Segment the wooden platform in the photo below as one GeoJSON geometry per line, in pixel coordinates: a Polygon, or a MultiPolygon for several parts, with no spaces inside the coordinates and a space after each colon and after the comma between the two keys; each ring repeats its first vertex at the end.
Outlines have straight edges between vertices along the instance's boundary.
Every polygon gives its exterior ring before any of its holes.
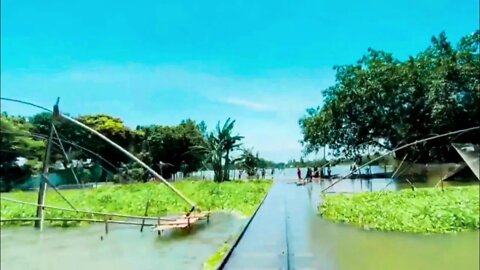
{"type": "Polygon", "coordinates": [[[183,229],[188,228],[197,223],[201,221],[205,220],[209,223],[209,217],[210,213],[206,212],[202,213],[193,213],[188,216],[186,215],[175,217],[169,218],[172,220],[159,220],[155,226],[154,226],[153,230],[159,232],[170,229],[176,229],[178,228],[183,229]]]}

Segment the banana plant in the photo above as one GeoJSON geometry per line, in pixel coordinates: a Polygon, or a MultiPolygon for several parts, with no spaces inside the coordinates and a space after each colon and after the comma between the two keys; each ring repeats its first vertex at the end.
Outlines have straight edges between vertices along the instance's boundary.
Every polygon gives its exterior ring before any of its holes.
{"type": "Polygon", "coordinates": [[[239,142],[245,137],[238,135],[232,136],[233,128],[234,128],[235,120],[232,121],[229,117],[225,122],[222,128],[220,128],[220,123],[218,123],[216,129],[217,133],[217,137],[223,142],[223,150],[224,154],[225,166],[223,180],[228,182],[230,175],[230,168],[233,163],[230,157],[230,153],[235,150],[239,148],[242,144],[239,142]]]}
{"type": "Polygon", "coordinates": [[[209,164],[214,172],[214,181],[220,182],[229,180],[229,173],[232,162],[230,158],[231,152],[237,149],[242,145],[239,142],[245,137],[238,135],[232,136],[232,132],[234,127],[235,122],[228,118],[222,127],[220,125],[220,121],[217,125],[215,131],[208,134],[206,140],[206,144],[201,146],[195,146],[191,149],[205,155],[204,165],[206,168],[209,164]]]}
{"type": "Polygon", "coordinates": [[[211,132],[206,139],[206,145],[192,146],[192,150],[204,156],[204,160],[203,162],[204,168],[208,168],[208,165],[210,165],[214,172],[214,182],[221,182],[223,179],[223,168],[222,164],[223,148],[223,143],[216,137],[211,132]]]}

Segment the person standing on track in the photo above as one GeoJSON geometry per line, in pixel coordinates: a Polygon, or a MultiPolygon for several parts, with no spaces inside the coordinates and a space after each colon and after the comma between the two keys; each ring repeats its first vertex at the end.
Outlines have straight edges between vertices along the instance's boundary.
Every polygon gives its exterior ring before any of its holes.
{"type": "Polygon", "coordinates": [[[301,169],[299,168],[297,168],[297,172],[298,180],[302,180],[302,178],[301,169]]]}
{"type": "Polygon", "coordinates": [[[312,180],[312,169],[310,168],[308,168],[306,174],[305,180],[308,182],[311,182],[312,180]]]}

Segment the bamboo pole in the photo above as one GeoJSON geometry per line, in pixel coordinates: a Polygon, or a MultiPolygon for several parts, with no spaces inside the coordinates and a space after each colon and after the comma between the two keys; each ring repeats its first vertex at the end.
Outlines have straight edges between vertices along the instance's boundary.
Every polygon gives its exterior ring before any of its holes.
{"type": "MultiPolygon", "coordinates": [[[[40,219],[34,222],[34,227],[42,231],[43,227],[44,207],[45,202],[45,198],[47,187],[46,175],[48,174],[49,168],[52,141],[54,132],[54,126],[53,122],[55,115],[53,114],[51,119],[50,128],[50,132],[49,137],[47,143],[46,150],[43,162],[43,166],[42,173],[40,180],[40,185],[38,193],[37,202],[37,206],[36,217],[40,219]]],[[[58,97],[56,103],[54,107],[54,111],[58,112],[58,107],[59,99],[58,97]]]]}
{"type": "MultiPolygon", "coordinates": [[[[44,221],[54,221],[59,222],[64,221],[69,222],[67,221],[80,222],[103,223],[105,223],[105,219],[93,219],[73,218],[44,218],[44,221]]],[[[30,222],[35,221],[40,219],[38,218],[13,218],[9,219],[0,219],[0,223],[17,222],[30,222]]],[[[142,225],[142,223],[125,221],[109,220],[108,223],[113,224],[129,225],[142,226],[142,225]]],[[[143,226],[153,226],[156,224],[152,223],[145,223],[143,226]]]]}
{"type": "MultiPolygon", "coordinates": [[[[158,226],[160,226],[161,222],[160,216],[159,218],[158,216],[157,225],[158,226]]],[[[161,230],[157,230],[157,233],[159,237],[161,234],[161,230]]]]}
{"type": "Polygon", "coordinates": [[[414,192],[416,190],[416,188],[411,181],[407,178],[406,177],[407,184],[408,182],[414,192]]]}
{"type": "Polygon", "coordinates": [[[49,186],[53,188],[56,193],[69,205],[73,210],[77,211],[77,210],[69,200],[64,197],[61,193],[52,183],[47,176],[42,176],[45,177],[45,180],[49,186]]]}
{"type": "MultiPolygon", "coordinates": [[[[63,211],[72,212],[82,213],[94,215],[108,216],[125,218],[138,219],[157,220],[157,217],[147,217],[141,216],[129,215],[114,213],[107,213],[91,211],[81,210],[77,209],[76,211],[71,209],[59,207],[49,206],[45,205],[42,207],[46,208],[63,211]]],[[[8,198],[2,197],[0,197],[1,200],[9,201],[15,203],[26,204],[24,205],[38,206],[38,204],[26,202],[8,198]]],[[[163,220],[169,221],[173,221],[177,219],[161,218],[163,220]]]]}
{"type": "MultiPolygon", "coordinates": [[[[87,148],[81,146],[70,141],[63,139],[59,140],[63,142],[87,152],[100,159],[112,167],[116,169],[115,165],[114,165],[104,158],[98,154],[87,148]]],[[[13,132],[5,131],[1,130],[0,133],[3,133],[16,135],[21,136],[38,138],[43,139],[49,139],[47,138],[49,137],[39,133],[31,133],[13,132]]],[[[60,147],[60,145],[54,141],[51,142],[56,146],[60,147]]],[[[110,174],[114,174],[113,173],[107,170],[110,174]]]]}
{"type": "Polygon", "coordinates": [[[406,154],[399,165],[399,166],[395,172],[393,173],[391,177],[392,179],[381,191],[385,190],[389,185],[390,187],[390,184],[392,184],[394,180],[393,179],[396,175],[400,169],[403,164],[405,160],[408,155],[409,154],[406,154]]]}
{"type": "Polygon", "coordinates": [[[172,185],[160,175],[146,164],[135,156],[114,142],[109,139],[105,136],[97,131],[78,121],[66,115],[60,114],[61,117],[86,129],[98,136],[118,150],[125,154],[130,158],[138,163],[147,170],[160,180],[179,196],[192,207],[189,213],[190,213],[197,209],[198,210],[196,205],[189,199],[172,185]]]}
{"type": "Polygon", "coordinates": [[[106,215],[104,219],[105,225],[105,235],[108,235],[109,230],[108,225],[108,218],[106,215]]]}
{"type": "Polygon", "coordinates": [[[441,185],[442,192],[444,189],[444,183],[443,183],[445,179],[449,176],[450,173],[448,172],[442,177],[441,178],[437,183],[436,183],[434,187],[437,188],[439,184],[440,185],[441,185]]]}
{"type": "Polygon", "coordinates": [[[475,126],[477,127],[473,127],[465,129],[458,130],[434,136],[419,140],[417,140],[413,142],[396,148],[366,163],[359,167],[355,170],[338,179],[338,180],[334,182],[330,185],[325,188],[321,191],[322,193],[334,186],[345,179],[350,176],[357,171],[382,158],[395,152],[406,148],[416,144],[432,140],[451,135],[455,134],[469,131],[473,130],[478,129],[480,128],[480,126],[475,126]]]}
{"type": "MultiPolygon", "coordinates": [[[[56,128],[55,125],[52,125],[53,130],[55,135],[58,140],[59,146],[67,162],[67,163],[71,163],[71,161],[67,154],[65,150],[62,142],[60,138],[56,128]]],[[[74,165],[72,163],[70,169],[78,185],[82,186],[82,190],[84,187],[83,183],[81,184],[72,166],[74,165]]]]}
{"type": "MultiPolygon", "coordinates": [[[[150,203],[150,201],[147,201],[145,208],[145,212],[144,215],[145,217],[148,216],[148,210],[150,203]]],[[[145,218],[143,218],[142,221],[142,225],[140,231],[140,232],[144,232],[143,231],[145,220],[145,218]]]]}
{"type": "Polygon", "coordinates": [[[32,106],[49,112],[53,112],[51,110],[45,107],[37,105],[33,103],[28,102],[10,98],[0,97],[0,100],[4,100],[8,101],[15,102],[23,104],[32,106]]]}
{"type": "MultiPolygon", "coordinates": [[[[161,176],[142,161],[129,152],[118,145],[112,141],[102,134],[93,129],[74,119],[59,112],[58,107],[54,107],[53,111],[49,109],[32,103],[10,98],[0,97],[1,100],[5,100],[19,103],[39,108],[46,111],[53,112],[54,116],[58,116],[69,121],[74,123],[88,130],[98,136],[117,149],[139,164],[150,172],[165,184],[173,191],[178,195],[192,207],[188,215],[195,210],[201,210],[189,199],[161,176]]],[[[57,103],[58,105],[58,98],[57,103]]]]}

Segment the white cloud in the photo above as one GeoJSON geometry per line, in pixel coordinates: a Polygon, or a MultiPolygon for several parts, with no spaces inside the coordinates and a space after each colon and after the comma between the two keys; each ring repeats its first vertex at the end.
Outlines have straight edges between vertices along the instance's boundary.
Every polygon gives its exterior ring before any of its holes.
{"type": "Polygon", "coordinates": [[[264,103],[256,102],[244,99],[236,98],[222,98],[217,101],[223,103],[238,106],[257,111],[274,111],[275,109],[274,107],[264,103]]]}

